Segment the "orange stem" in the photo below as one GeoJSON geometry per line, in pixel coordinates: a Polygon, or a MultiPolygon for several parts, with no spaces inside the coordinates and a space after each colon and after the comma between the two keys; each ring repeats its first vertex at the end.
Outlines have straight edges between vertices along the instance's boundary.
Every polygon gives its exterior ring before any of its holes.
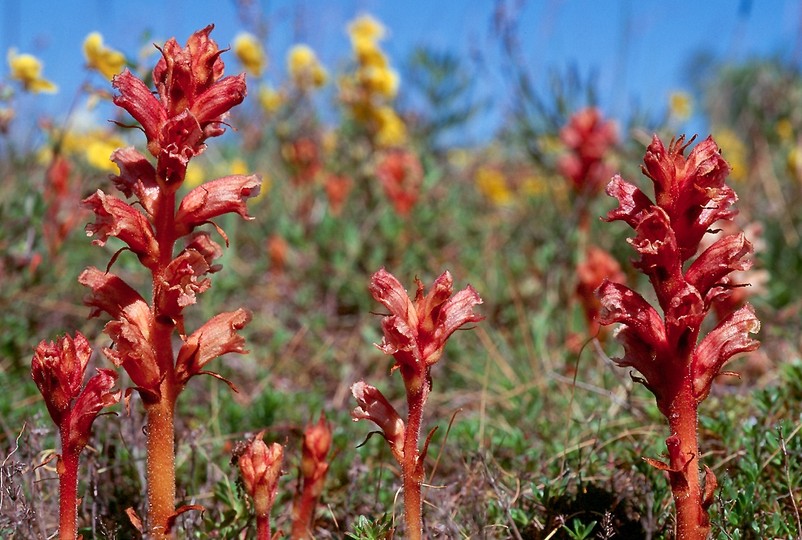
{"type": "Polygon", "coordinates": [[[670,469],[669,476],[677,514],[676,539],[681,540],[705,540],[709,537],[710,529],[709,515],[703,505],[703,496],[699,475],[699,455],[697,434],[698,404],[692,393],[692,382],[689,380],[684,382],[670,405],[668,418],[672,437],[667,441],[670,459],[670,469]]]}
{"type": "Polygon", "coordinates": [[[77,501],[79,452],[68,449],[63,449],[64,454],[59,457],[59,497],[60,501],[59,516],[59,536],[60,540],[73,540],[77,538],[77,501]]]}
{"type": "Polygon", "coordinates": [[[147,406],[147,476],[148,508],[149,523],[154,539],[159,540],[170,538],[166,533],[168,519],[175,513],[175,490],[174,415],[174,402],[169,395],[163,395],[160,401],[147,406]]]}
{"type": "Polygon", "coordinates": [[[421,488],[424,477],[423,464],[420,458],[418,446],[424,407],[430,388],[427,376],[417,376],[405,381],[407,388],[408,416],[405,431],[404,447],[402,467],[402,475],[406,529],[406,537],[412,540],[421,540],[423,532],[421,488]]]}

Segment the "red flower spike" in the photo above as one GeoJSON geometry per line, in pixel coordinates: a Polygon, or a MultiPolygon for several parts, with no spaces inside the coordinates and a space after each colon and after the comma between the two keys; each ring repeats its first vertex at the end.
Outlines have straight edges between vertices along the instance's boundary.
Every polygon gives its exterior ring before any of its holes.
{"type": "Polygon", "coordinates": [[[656,135],[645,153],[643,172],[654,182],[656,203],[665,210],[670,217],[683,262],[695,254],[702,237],[714,222],[720,219],[731,219],[735,213],[730,207],[738,199],[733,190],[723,183],[730,169],[712,138],[708,138],[697,145],[686,159],[683,154],[693,139],[686,143],[684,136],[671,143],[667,151],[656,135]]]}
{"type": "Polygon", "coordinates": [[[616,123],[604,120],[600,111],[596,108],[590,107],[579,111],[573,115],[566,126],[561,129],[560,136],[561,140],[572,153],[559,159],[558,166],[560,173],[571,181],[575,190],[590,193],[596,193],[600,191],[606,180],[610,176],[609,169],[603,162],[603,158],[610,148],[616,144],[618,139],[616,123]]]}
{"type": "Polygon", "coordinates": [[[598,335],[602,341],[606,336],[598,334],[599,326],[598,319],[601,308],[601,304],[595,292],[606,279],[614,282],[623,283],[626,278],[617,260],[609,253],[600,247],[591,245],[586,249],[585,258],[576,267],[577,281],[576,294],[582,305],[590,335],[598,335]]]}
{"type": "Polygon", "coordinates": [[[329,468],[329,464],[326,459],[332,444],[332,434],[331,427],[326,420],[325,416],[322,412],[318,421],[305,427],[302,448],[302,457],[300,466],[302,485],[300,493],[296,493],[293,503],[292,518],[292,527],[290,538],[295,539],[307,539],[313,537],[312,531],[316,506],[324,487],[326,474],[329,468]]]}
{"type": "Polygon", "coordinates": [[[203,367],[210,361],[226,353],[238,353],[243,354],[247,352],[244,347],[244,338],[237,333],[250,321],[251,317],[247,311],[241,308],[233,312],[222,313],[213,317],[186,339],[184,344],[179,351],[175,366],[176,380],[181,384],[185,384],[188,379],[202,372],[203,367]]]}
{"type": "MultiPolygon", "coordinates": [[[[321,413],[321,415],[317,423],[308,425],[304,431],[302,450],[301,472],[304,478],[314,481],[325,475],[328,469],[328,465],[325,460],[330,450],[332,442],[332,434],[331,427],[326,420],[325,415],[321,413]]],[[[314,495],[319,496],[320,492],[314,495]]]]}
{"type": "Polygon", "coordinates": [[[176,215],[176,227],[179,235],[186,235],[199,225],[209,222],[214,218],[224,214],[234,212],[246,219],[253,219],[247,212],[246,200],[259,194],[260,181],[257,175],[246,176],[234,175],[207,182],[194,189],[183,198],[176,215]]]}
{"type": "Polygon", "coordinates": [[[402,216],[408,215],[417,202],[419,196],[424,174],[420,161],[416,154],[405,150],[396,150],[387,154],[377,166],[376,173],[383,187],[388,198],[391,202],[396,213],[402,216]]]}
{"type": "Polygon", "coordinates": [[[159,195],[159,188],[156,179],[156,170],[146,157],[132,147],[116,149],[111,155],[111,160],[119,167],[120,175],[111,175],[111,180],[120,191],[127,197],[135,196],[150,218],[154,215],[156,201],[159,195]]]}
{"type": "Polygon", "coordinates": [[[32,362],[32,377],[44,399],[51,417],[56,424],[60,425],[62,417],[70,408],[71,402],[79,394],[86,368],[92,352],[89,342],[80,332],[76,332],[74,340],[67,334],[56,342],[41,341],[35,350],[32,362]]]}
{"type": "Polygon", "coordinates": [[[686,158],[683,154],[690,144],[682,137],[670,144],[667,150],[656,136],[647,150],[642,171],[654,183],[655,203],[636,187],[616,176],[607,187],[607,193],[619,200],[619,206],[608,214],[607,221],[622,220],[635,229],[637,236],[629,241],[641,256],[633,265],[649,277],[663,312],[663,318],[638,294],[622,285],[606,282],[597,290],[603,307],[600,324],[624,323],[618,336],[626,351],[618,365],[635,367],[645,378],[644,383],[655,395],[658,407],[668,420],[671,435],[665,440],[670,458],[667,466],[652,460],[648,462],[668,471],[677,512],[675,537],[702,540],[709,536],[710,524],[707,512],[716,486],[715,476],[707,475],[703,491],[699,475],[698,406],[708,395],[713,381],[734,354],[755,350],[759,344],[748,335],[759,331],[760,325],[751,307],[746,306],[725,318],[706,336],[699,340],[701,326],[714,301],[730,294],[730,273],[748,269],[752,263],[744,258],[752,252],[752,246],[741,233],[721,237],[706,249],[689,265],[684,264],[697,253],[702,239],[716,221],[731,219],[736,212],[730,207],[738,198],[724,182],[729,169],[713,140],[709,138],[696,146],[686,158]]]}
{"type": "Polygon", "coordinates": [[[483,317],[473,313],[473,306],[482,303],[481,298],[470,285],[452,297],[452,279],[450,273],[446,271],[436,279],[428,295],[424,295],[424,285],[418,280],[418,287],[414,303],[410,300],[405,289],[395,277],[382,268],[372,276],[369,289],[374,298],[390,310],[391,314],[382,321],[384,339],[377,347],[385,353],[394,355],[398,366],[403,368],[406,363],[414,371],[420,372],[437,361],[441,356],[445,343],[452,333],[465,324],[481,321],[483,317]]]}
{"type": "Polygon", "coordinates": [[[350,388],[359,406],[350,413],[354,421],[369,420],[375,423],[382,431],[384,437],[388,442],[394,455],[400,463],[403,458],[403,454],[405,431],[405,423],[395,409],[379,390],[363,381],[359,381],[350,388]]]}
{"type": "Polygon", "coordinates": [[[260,432],[248,444],[243,453],[239,456],[238,461],[245,491],[253,498],[257,524],[257,538],[271,538],[269,516],[272,507],[277,493],[283,458],[283,447],[277,443],[266,445],[262,439],[264,432],[260,432]]]}
{"type": "Polygon", "coordinates": [[[152,94],[145,84],[127,70],[113,79],[113,86],[121,93],[114,98],[114,103],[128,111],[141,125],[148,140],[148,150],[158,161],[158,177],[170,186],[182,183],[189,158],[204,152],[206,138],[222,135],[224,117],[231,108],[242,102],[246,94],[245,75],[222,77],[224,69],[218,45],[209,37],[213,24],[191,35],[184,49],[172,38],[161,48],[162,58],[152,72],[159,98],[152,94]]]}
{"type": "Polygon", "coordinates": [[[127,203],[115,197],[107,195],[99,190],[83,201],[83,205],[93,211],[97,217],[95,223],[86,225],[87,236],[99,235],[92,243],[103,247],[110,236],[115,236],[127,244],[145,266],[152,267],[158,258],[159,250],[151,225],[145,216],[127,203]]]}

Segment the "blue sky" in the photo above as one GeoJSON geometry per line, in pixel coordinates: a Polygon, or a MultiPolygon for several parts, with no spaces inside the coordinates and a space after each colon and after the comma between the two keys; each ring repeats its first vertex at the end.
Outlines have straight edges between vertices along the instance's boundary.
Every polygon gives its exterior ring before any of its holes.
{"type": "MultiPolygon", "coordinates": [[[[686,63],[694,53],[705,50],[722,59],[735,60],[775,54],[798,61],[800,56],[800,3],[796,0],[698,0],[694,2],[667,2],[663,0],[547,0],[522,2],[507,0],[506,4],[523,4],[518,14],[522,50],[534,82],[545,81],[549,69],[575,65],[583,75],[596,72],[601,106],[609,116],[624,117],[634,103],[656,112],[665,106],[670,91],[689,87],[686,63]]],[[[476,70],[478,95],[493,97],[493,106],[474,129],[476,138],[493,132],[508,110],[508,84],[499,68],[500,48],[491,23],[495,0],[252,0],[256,11],[262,13],[269,24],[266,45],[272,62],[266,77],[278,83],[284,78],[284,54],[293,43],[303,41],[315,48],[324,64],[334,71],[346,61],[350,52],[344,25],[359,13],[371,13],[385,23],[391,32],[384,46],[394,64],[399,66],[414,46],[422,45],[482,61],[476,70]]],[[[62,87],[58,96],[37,96],[35,108],[54,115],[67,110],[85,76],[81,45],[87,33],[100,30],[108,44],[134,57],[145,43],[176,36],[182,44],[191,32],[213,21],[217,27],[213,35],[224,46],[242,29],[248,29],[254,18],[242,19],[233,0],[137,0],[91,0],[87,1],[45,0],[0,0],[0,44],[4,51],[11,47],[40,56],[45,62],[45,75],[62,87]]],[[[6,78],[7,67],[1,68],[0,77],[6,78]]]]}

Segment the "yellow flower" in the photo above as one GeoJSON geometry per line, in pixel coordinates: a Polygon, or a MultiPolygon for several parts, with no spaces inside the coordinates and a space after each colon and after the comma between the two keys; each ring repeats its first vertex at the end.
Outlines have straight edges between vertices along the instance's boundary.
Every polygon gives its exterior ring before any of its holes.
{"type": "Polygon", "coordinates": [[[390,106],[382,106],[375,110],[375,119],[378,125],[376,136],[376,142],[379,146],[384,147],[400,146],[406,142],[407,133],[406,132],[406,127],[403,121],[390,106]]]}
{"type": "Polygon", "coordinates": [[[7,58],[11,73],[11,78],[20,81],[26,91],[37,93],[42,92],[53,93],[57,92],[58,87],[52,82],[42,78],[42,62],[34,56],[29,54],[17,54],[17,50],[13,48],[8,51],[7,58]]]}
{"type": "Polygon", "coordinates": [[[783,118],[778,120],[775,126],[775,130],[777,134],[781,141],[786,142],[791,141],[794,136],[794,130],[793,126],[791,122],[788,118],[783,118]]]}
{"type": "Polygon", "coordinates": [[[747,150],[745,144],[733,130],[726,128],[720,130],[714,131],[713,138],[721,149],[722,155],[729,164],[731,168],[730,177],[735,181],[745,180],[747,170],[747,150]]]}
{"type": "Polygon", "coordinates": [[[229,175],[246,175],[250,174],[249,169],[247,163],[243,159],[239,158],[234,158],[229,165],[228,172],[229,175]]]}
{"type": "Polygon", "coordinates": [[[83,52],[89,68],[97,70],[105,77],[110,80],[117,74],[121,73],[125,66],[126,60],[125,56],[120,52],[104,46],[101,34],[97,32],[92,32],[85,39],[83,45],[83,52]]]}
{"type": "Polygon", "coordinates": [[[528,196],[536,197],[546,193],[547,186],[544,178],[538,175],[530,174],[523,178],[521,185],[521,192],[528,196]]]}
{"type": "Polygon", "coordinates": [[[786,157],[786,166],[790,175],[798,181],[802,181],[802,153],[797,145],[791,148],[786,157]]]}
{"type": "Polygon", "coordinates": [[[670,94],[669,99],[669,110],[671,118],[681,121],[687,120],[691,115],[693,111],[693,101],[691,96],[687,92],[681,91],[675,91],[670,94]]]}
{"type": "Polygon", "coordinates": [[[258,94],[259,103],[266,113],[270,114],[275,112],[282,106],[285,100],[285,96],[280,92],[269,86],[265,85],[260,87],[258,94]]]}
{"type": "Polygon", "coordinates": [[[247,71],[256,77],[260,77],[265,69],[267,62],[266,54],[259,40],[254,35],[244,32],[236,35],[233,46],[234,53],[247,71]]]}
{"type": "Polygon", "coordinates": [[[348,33],[352,40],[363,39],[373,41],[377,41],[383,39],[385,32],[385,27],[376,19],[370,15],[365,14],[358,17],[348,25],[348,33]]]}
{"type": "Polygon", "coordinates": [[[352,40],[353,49],[358,63],[364,67],[372,67],[383,68],[388,65],[388,61],[383,51],[378,46],[374,40],[361,37],[352,40]]]}
{"type": "Polygon", "coordinates": [[[110,157],[113,151],[126,145],[125,141],[117,137],[109,137],[107,133],[99,132],[95,132],[86,136],[84,147],[84,156],[88,163],[97,169],[114,173],[119,173],[117,165],[111,161],[110,157]]]}
{"type": "Polygon", "coordinates": [[[326,71],[321,65],[314,52],[309,46],[303,44],[299,44],[292,47],[289,52],[287,58],[287,62],[288,70],[292,79],[299,88],[304,89],[312,87],[320,87],[325,84],[327,77],[326,71]]]}
{"type": "Polygon", "coordinates": [[[196,187],[204,181],[204,171],[202,166],[195,160],[189,162],[186,173],[184,182],[187,187],[192,188],[196,187]]]}
{"type": "Polygon", "coordinates": [[[362,71],[362,79],[365,86],[370,92],[375,92],[389,99],[393,99],[397,93],[399,85],[399,76],[394,70],[387,68],[369,68],[362,71]]]}
{"type": "Polygon", "coordinates": [[[506,178],[502,172],[495,168],[487,166],[482,166],[477,169],[474,180],[479,190],[488,200],[497,205],[505,205],[510,203],[514,200],[512,194],[508,187],[506,178]]]}

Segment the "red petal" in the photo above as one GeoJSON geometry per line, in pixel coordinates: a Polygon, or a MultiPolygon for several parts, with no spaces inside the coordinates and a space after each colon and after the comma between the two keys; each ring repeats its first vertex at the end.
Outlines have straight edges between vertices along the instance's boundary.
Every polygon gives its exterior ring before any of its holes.
{"type": "Polygon", "coordinates": [[[197,251],[193,249],[185,249],[167,266],[161,276],[155,295],[160,314],[165,315],[175,320],[180,319],[183,308],[196,302],[196,295],[205,291],[210,287],[211,283],[210,279],[199,279],[204,275],[209,272],[210,268],[205,258],[197,251]]]}
{"type": "Polygon", "coordinates": [[[451,275],[448,271],[444,271],[434,282],[428,294],[423,295],[424,287],[421,281],[417,279],[418,289],[414,303],[419,319],[419,323],[420,329],[426,332],[432,332],[438,320],[441,306],[447,301],[452,294],[453,288],[453,280],[451,275]]]}
{"type": "Polygon", "coordinates": [[[191,110],[201,125],[219,122],[220,118],[232,108],[242,102],[246,95],[245,74],[226,77],[218,81],[197,97],[191,110]]]}
{"type": "Polygon", "coordinates": [[[111,159],[120,168],[120,176],[112,175],[111,179],[119,190],[127,197],[136,196],[149,216],[154,214],[155,202],[159,194],[159,189],[156,179],[156,171],[152,164],[139,152],[132,146],[115,150],[111,155],[111,159]]]}
{"type": "Polygon", "coordinates": [[[70,416],[69,441],[61,441],[73,451],[78,452],[84,448],[88,442],[91,432],[91,426],[102,409],[108,406],[115,404],[120,400],[121,390],[111,391],[117,380],[117,374],[111,369],[98,369],[96,374],[88,381],[84,389],[76,400],[70,416]]]}
{"type": "Polygon", "coordinates": [[[653,206],[652,202],[641,190],[631,183],[624,181],[620,175],[615,175],[606,188],[606,193],[610,196],[616,198],[619,202],[619,207],[609,212],[605,219],[607,221],[623,220],[633,228],[636,228],[640,220],[640,214],[645,210],[653,206]]]}
{"type": "Polygon", "coordinates": [[[401,417],[395,409],[379,390],[363,381],[359,381],[350,388],[359,406],[350,413],[354,421],[365,419],[372,421],[381,429],[393,452],[397,459],[403,454],[405,426],[401,417]]]}
{"type": "Polygon", "coordinates": [[[759,346],[759,342],[750,338],[749,334],[757,333],[760,328],[760,323],[750,305],[746,305],[723,320],[712,330],[696,348],[693,354],[693,378],[694,394],[699,401],[703,400],[709,392],[713,380],[719,373],[722,367],[736,354],[755,350],[759,346]]]}
{"type": "Polygon", "coordinates": [[[110,236],[115,236],[127,244],[132,251],[137,254],[141,262],[149,267],[153,266],[158,258],[159,249],[149,221],[143,214],[124,201],[115,197],[107,195],[99,190],[83,201],[83,205],[92,210],[96,216],[95,223],[86,225],[87,236],[99,235],[92,243],[103,246],[110,236]]]}
{"type": "Polygon", "coordinates": [[[141,295],[120,278],[112,273],[103,272],[94,267],[88,267],[79,275],[78,282],[91,289],[91,294],[85,299],[85,303],[93,308],[89,316],[90,318],[98,316],[103,310],[114,319],[119,319],[125,312],[131,317],[145,316],[145,314],[150,312],[149,307],[141,295]]]}
{"type": "Polygon", "coordinates": [[[418,318],[415,308],[406,291],[397,278],[388,272],[383,267],[371,276],[369,286],[369,290],[375,300],[381,303],[389,310],[391,314],[397,317],[405,323],[408,328],[416,330],[418,326],[418,318]]]}
{"type": "Polygon", "coordinates": [[[257,175],[246,176],[236,175],[221,178],[202,184],[187,194],[181,202],[176,217],[176,225],[179,235],[184,235],[190,232],[197,226],[210,221],[214,218],[224,214],[234,212],[247,219],[253,219],[247,212],[246,200],[259,194],[260,181],[257,175]]]}
{"type": "Polygon", "coordinates": [[[149,143],[149,149],[154,156],[158,156],[158,143],[162,124],[167,120],[166,112],[161,104],[142,81],[127,69],[114,77],[112,83],[113,87],[120,91],[120,95],[113,97],[114,103],[128,111],[131,116],[141,124],[149,143]]]}
{"type": "Polygon", "coordinates": [[[383,339],[381,344],[375,344],[384,354],[393,355],[400,351],[415,351],[417,343],[415,337],[414,331],[401,319],[395,316],[389,316],[383,318],[381,325],[383,330],[383,339]]]}
{"type": "Polygon", "coordinates": [[[154,397],[158,397],[160,393],[160,385],[163,375],[157,362],[156,353],[151,344],[150,334],[151,326],[140,319],[129,319],[124,317],[118,320],[110,321],[104,328],[104,332],[114,341],[114,348],[105,348],[104,353],[115,365],[124,369],[141,392],[145,391],[154,397]]]}
{"type": "Polygon", "coordinates": [[[246,353],[244,338],[237,333],[250,321],[251,315],[244,309],[239,309],[233,312],[227,312],[216,315],[186,339],[178,354],[176,365],[176,378],[179,383],[184,384],[190,378],[198,373],[207,363],[215,358],[227,353],[246,353]]]}
{"type": "Polygon", "coordinates": [[[743,271],[751,268],[751,260],[744,258],[753,251],[752,246],[743,233],[722,237],[704,251],[691,265],[685,275],[688,282],[697,288],[702,296],[707,299],[708,294],[713,287],[720,284],[727,275],[734,271],[743,271]]]}
{"type": "Polygon", "coordinates": [[[666,343],[665,329],[661,318],[657,311],[638,293],[626,286],[605,280],[597,291],[602,307],[598,322],[603,325],[607,325],[619,322],[628,326],[639,338],[643,342],[649,345],[656,350],[664,350],[666,343]]]}

